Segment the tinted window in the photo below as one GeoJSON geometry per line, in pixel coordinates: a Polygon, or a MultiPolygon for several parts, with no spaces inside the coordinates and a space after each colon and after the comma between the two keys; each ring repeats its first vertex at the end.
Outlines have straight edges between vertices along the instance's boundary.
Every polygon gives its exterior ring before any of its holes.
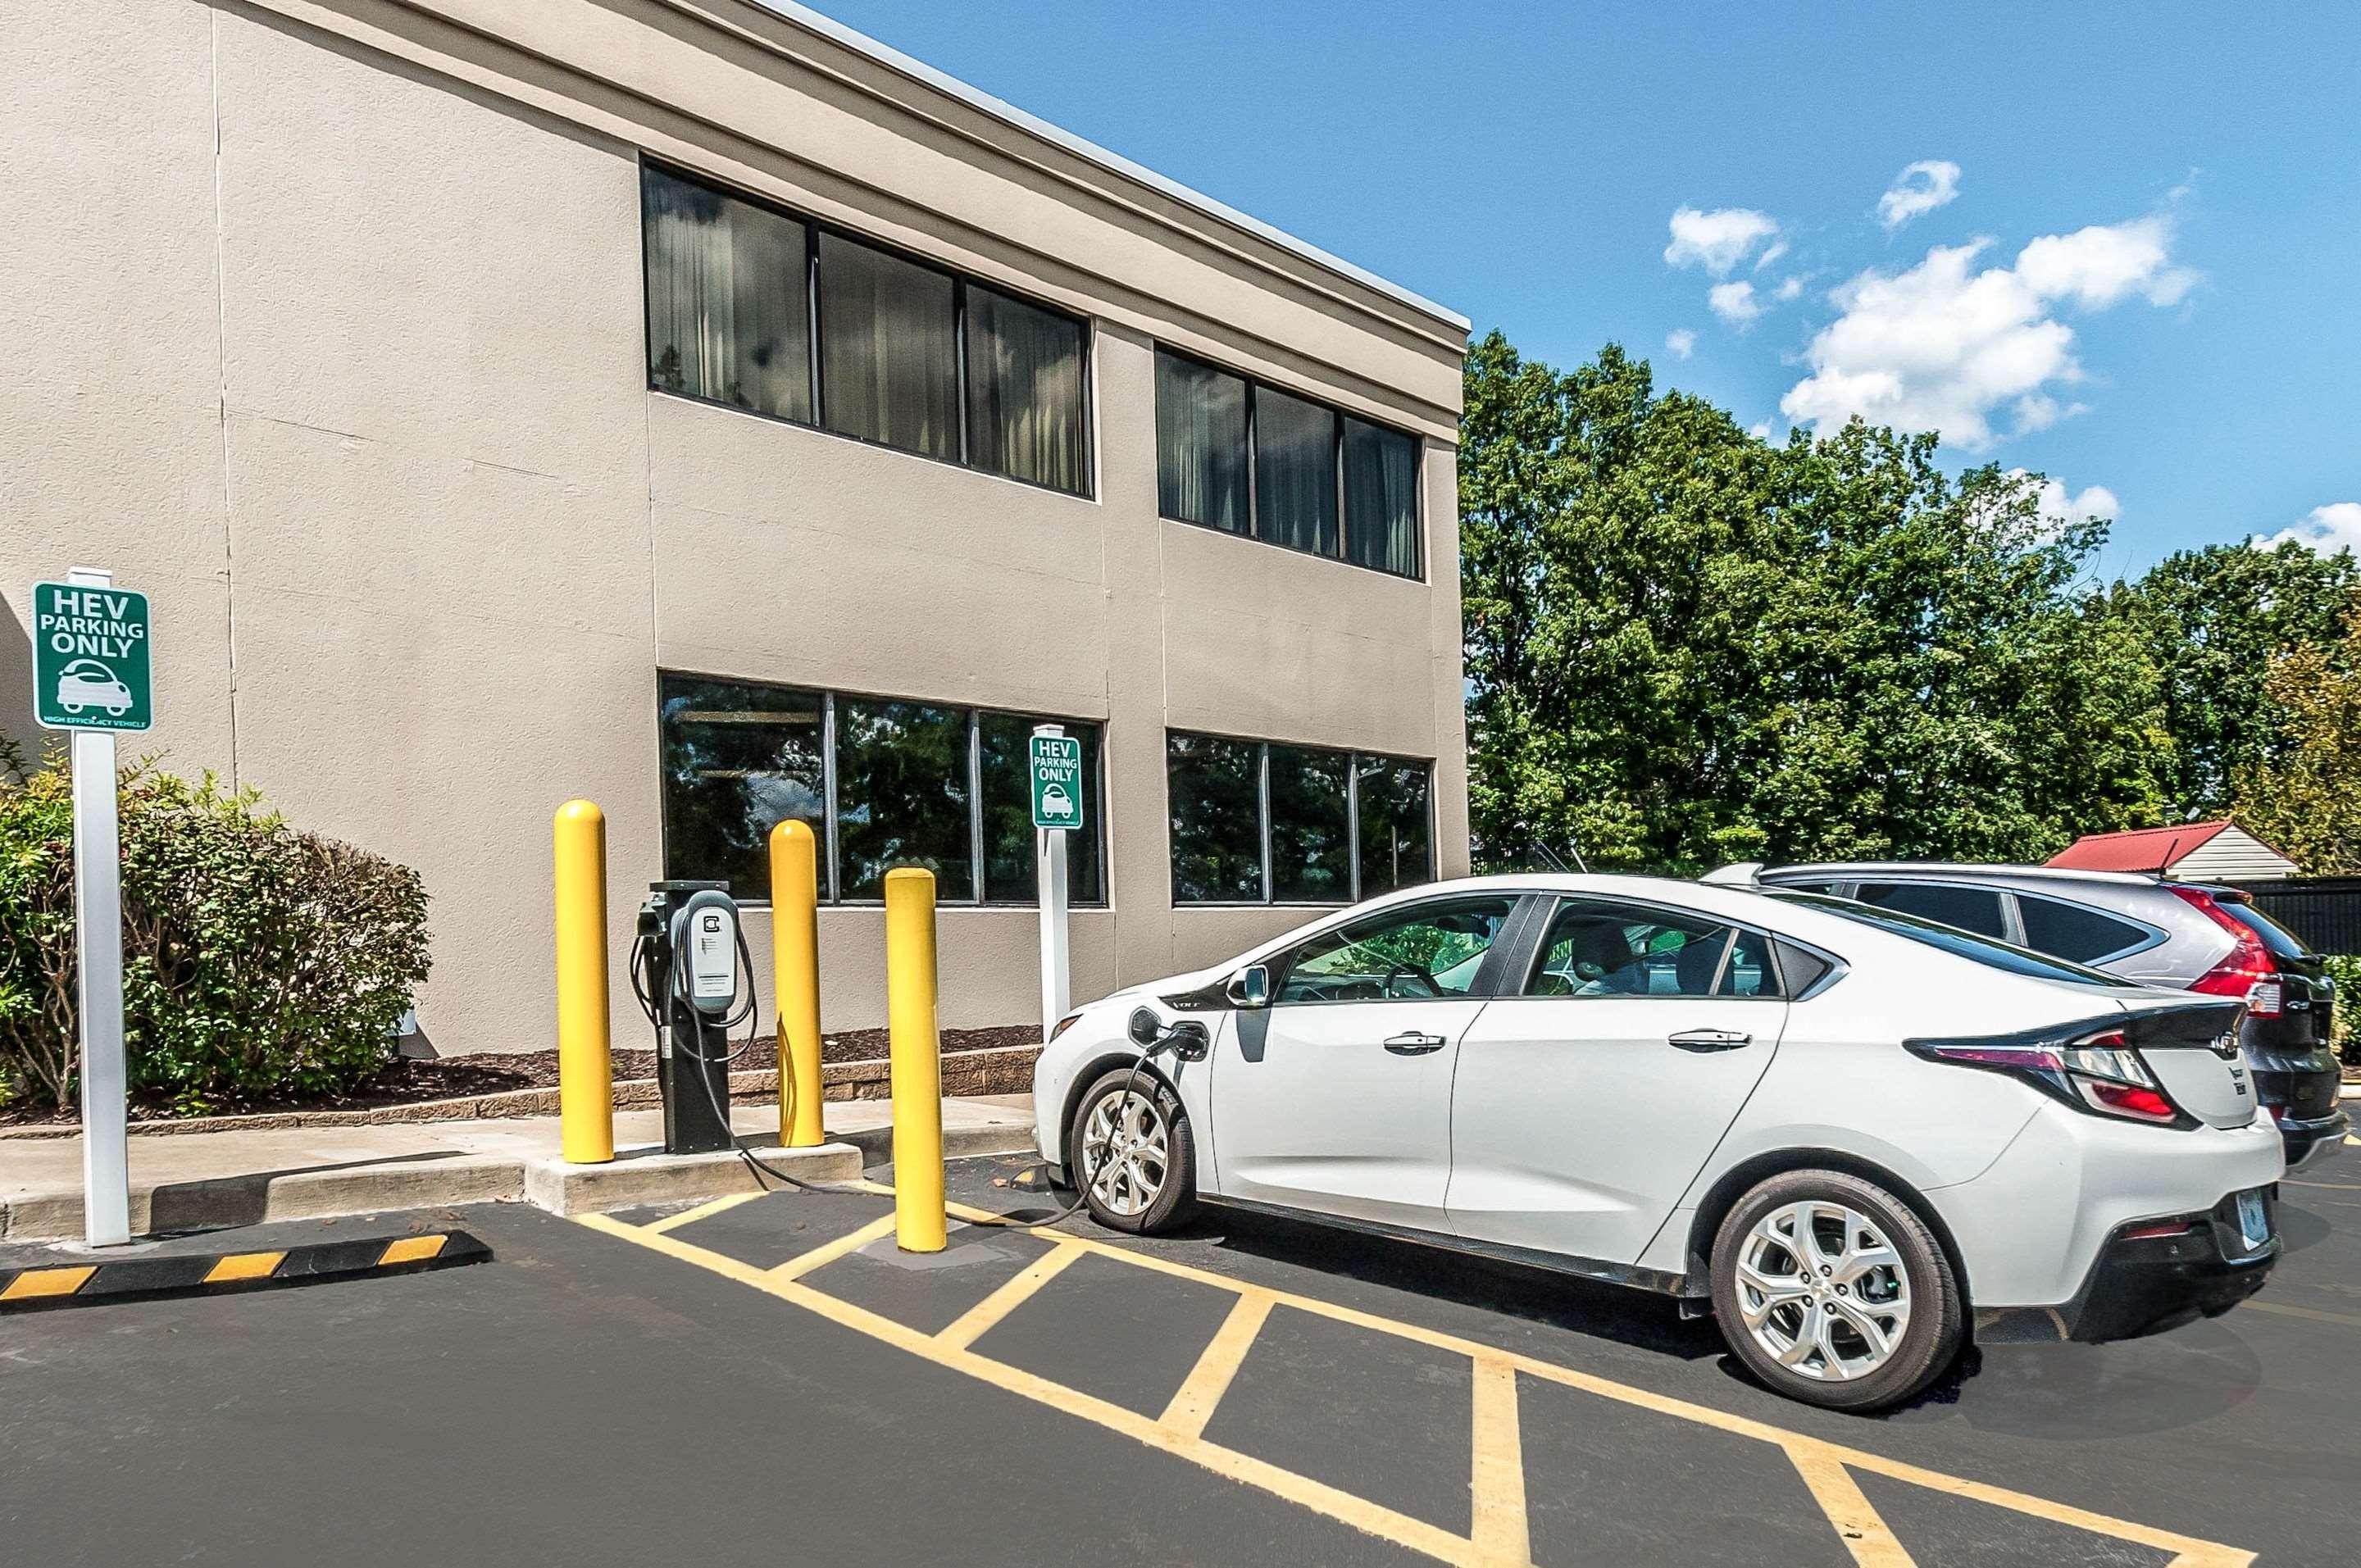
{"type": "Polygon", "coordinates": [[[2081,905],[2019,894],[2018,904],[2027,948],[2081,964],[2133,948],[2149,939],[2149,933],[2142,927],[2081,905]]]}
{"type": "Polygon", "coordinates": [[[1281,902],[1351,902],[1348,786],[1351,755],[1273,744],[1269,749],[1269,800],[1273,897],[1281,902]]]}
{"type": "Polygon", "coordinates": [[[1301,550],[1332,555],[1336,554],[1338,492],[1335,415],[1323,407],[1262,387],[1255,394],[1254,432],[1257,535],[1267,541],[1301,550]]]}
{"type": "Polygon", "coordinates": [[[1077,493],[1088,489],[1088,443],[1084,397],[1085,333],[1081,323],[971,283],[965,290],[966,362],[969,385],[970,461],[976,466],[1024,480],[1077,493]]]}
{"type": "Polygon", "coordinates": [[[755,412],[807,422],[811,416],[807,298],[807,228],[801,222],[650,168],[643,170],[643,212],[649,385],[661,390],[727,403],[755,412]]]}
{"type": "Polygon", "coordinates": [[[1421,568],[1416,487],[1418,467],[1417,444],[1410,437],[1347,416],[1343,420],[1345,514],[1345,556],[1357,564],[1409,576],[1417,576],[1421,568]]]}
{"type": "Polygon", "coordinates": [[[2280,959],[2297,959],[2306,957],[2307,951],[2301,941],[2271,920],[2250,904],[2216,895],[2215,903],[2224,914],[2253,932],[2273,957],[2280,959]]]}
{"type": "Polygon", "coordinates": [[[2006,938],[2007,930],[2001,893],[1988,889],[1921,883],[1862,883],[1856,895],[1860,901],[1996,938],[2006,938]]]}
{"type": "Polygon", "coordinates": [[[906,703],[845,700],[837,703],[838,844],[842,897],[860,899],[882,898],[884,874],[898,866],[919,865],[935,872],[939,900],[964,902],[974,898],[969,806],[968,724],[966,710],[906,703]]]}
{"type": "MultiPolygon", "coordinates": [[[[1563,902],[1548,931],[1526,994],[1565,997],[1715,996],[1732,945],[1733,928],[1710,917],[1598,900],[1578,899],[1563,902]]],[[[1776,989],[1761,938],[1749,938],[1743,984],[1752,990],[1724,991],[1722,994],[1764,994],[1776,989]]]]}
{"type": "Polygon", "coordinates": [[[1465,995],[1471,989],[1485,956],[1500,933],[1514,901],[1504,898],[1466,900],[1381,914],[1314,938],[1297,949],[1289,963],[1277,999],[1280,1003],[1421,1000],[1465,995]]]}
{"type": "Polygon", "coordinates": [[[823,699],[819,693],[666,674],[660,680],[665,875],[674,879],[725,879],[734,898],[758,900],[769,897],[768,834],[780,820],[801,819],[824,839],[823,699]]]}
{"type": "Polygon", "coordinates": [[[1430,818],[1431,763],[1365,755],[1358,760],[1357,799],[1359,890],[1363,898],[1433,879],[1430,818]]]}
{"type": "Polygon", "coordinates": [[[1784,890],[1771,891],[1766,895],[1817,909],[1864,926],[1883,930],[1988,966],[2028,977],[2117,989],[2137,989],[2136,984],[2102,971],[1896,912],[1852,901],[1784,890]]]}
{"type": "MultiPolygon", "coordinates": [[[[1037,718],[998,713],[982,713],[978,718],[986,901],[1035,905],[1038,897],[1036,839],[1031,813],[1029,741],[1037,718]]],[[[1067,832],[1069,900],[1076,905],[1104,901],[1102,857],[1103,829],[1099,793],[1100,732],[1097,726],[1060,721],[1068,735],[1077,738],[1082,744],[1081,803],[1082,828],[1067,832]]]]}
{"type": "Polygon", "coordinates": [[[960,458],[958,358],[953,279],[945,274],[826,232],[819,241],[821,406],[828,429],[941,459],[960,458]]]}
{"type": "Polygon", "coordinates": [[[1260,792],[1261,747],[1257,743],[1174,733],[1168,739],[1168,779],[1173,896],[1176,903],[1257,902],[1264,899],[1260,792]]]}
{"type": "Polygon", "coordinates": [[[1247,391],[1243,378],[1160,352],[1156,360],[1159,514],[1245,534],[1249,532],[1247,391]]]}
{"type": "Polygon", "coordinates": [[[1776,997],[1782,993],[1780,971],[1773,957],[1771,939],[1764,935],[1741,927],[1735,933],[1732,944],[1714,994],[1720,996],[1776,997]]]}
{"type": "Polygon", "coordinates": [[[1836,967],[1829,959],[1791,942],[1781,940],[1774,942],[1785,993],[1799,998],[1806,994],[1836,967]]]}

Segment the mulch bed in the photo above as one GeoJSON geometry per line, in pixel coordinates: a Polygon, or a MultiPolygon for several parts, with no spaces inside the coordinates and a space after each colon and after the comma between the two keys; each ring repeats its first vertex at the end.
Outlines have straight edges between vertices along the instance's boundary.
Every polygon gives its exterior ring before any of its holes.
{"type": "MultiPolygon", "coordinates": [[[[522,1053],[495,1053],[427,1059],[400,1058],[346,1094],[305,1098],[261,1098],[214,1104],[203,1113],[212,1115],[304,1111],[362,1110],[558,1085],[557,1053],[555,1048],[522,1053]]],[[[1026,1025],[977,1029],[944,1029],[939,1036],[943,1052],[1037,1046],[1041,1035],[1037,1025],[1026,1025]]],[[[881,1058],[887,1055],[888,1033],[882,1027],[823,1036],[822,1061],[841,1062],[881,1058]]],[[[613,1050],[613,1077],[618,1080],[652,1078],[656,1070],[653,1048],[613,1050]]],[[[731,1064],[732,1070],[776,1069],[776,1036],[766,1029],[731,1064]]],[[[78,1123],[79,1113],[62,1115],[0,1108],[0,1127],[78,1123]]],[[[167,1102],[134,1096],[128,1111],[132,1121],[182,1120],[167,1102]]]]}

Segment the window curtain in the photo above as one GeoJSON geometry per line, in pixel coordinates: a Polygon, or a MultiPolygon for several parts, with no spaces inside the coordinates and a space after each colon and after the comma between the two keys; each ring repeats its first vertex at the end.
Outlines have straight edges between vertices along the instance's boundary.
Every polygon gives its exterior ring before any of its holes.
{"type": "Polygon", "coordinates": [[[1254,411],[1257,529],[1261,539],[1292,548],[1330,555],[1336,555],[1338,525],[1335,414],[1323,407],[1265,388],[1257,389],[1254,411]]]}
{"type": "Polygon", "coordinates": [[[959,348],[952,312],[951,280],[940,273],[831,234],[819,236],[820,403],[829,429],[932,457],[959,459],[959,348]]]}
{"type": "Polygon", "coordinates": [[[966,291],[967,363],[969,378],[970,462],[1011,477],[1078,494],[1088,490],[1087,442],[1084,411],[1083,330],[1081,323],[972,284],[966,291]]]}
{"type": "Polygon", "coordinates": [[[1246,390],[1244,379],[1160,352],[1157,358],[1157,407],[1159,515],[1208,525],[1240,533],[1249,532],[1246,390]]]}
{"type": "Polygon", "coordinates": [[[648,168],[642,174],[650,384],[658,389],[724,402],[761,413],[806,422],[811,418],[807,302],[806,233],[803,224],[648,168]]]}
{"type": "Polygon", "coordinates": [[[1345,420],[1346,508],[1346,556],[1356,563],[1408,576],[1417,576],[1421,570],[1417,493],[1418,446],[1411,438],[1348,416],[1345,420]]]}

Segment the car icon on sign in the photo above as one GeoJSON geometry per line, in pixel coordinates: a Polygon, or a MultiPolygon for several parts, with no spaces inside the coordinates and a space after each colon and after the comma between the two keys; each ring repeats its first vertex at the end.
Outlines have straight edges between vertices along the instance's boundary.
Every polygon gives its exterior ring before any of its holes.
{"type": "Polygon", "coordinates": [[[104,708],[110,716],[119,717],[128,711],[132,702],[131,694],[105,665],[93,659],[79,659],[67,665],[60,674],[57,693],[58,705],[69,715],[78,715],[92,707],[104,708]]]}
{"type": "Polygon", "coordinates": [[[1041,813],[1046,817],[1071,817],[1074,814],[1074,803],[1064,787],[1057,784],[1050,784],[1044,787],[1041,795],[1041,813]]]}

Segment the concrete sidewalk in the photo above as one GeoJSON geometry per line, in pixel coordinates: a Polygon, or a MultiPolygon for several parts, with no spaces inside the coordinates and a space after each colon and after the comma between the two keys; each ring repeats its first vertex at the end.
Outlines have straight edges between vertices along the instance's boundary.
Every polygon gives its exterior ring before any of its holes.
{"type": "MultiPolygon", "coordinates": [[[[526,1201],[559,1213],[602,1211],[756,1190],[756,1175],[734,1154],[665,1157],[659,1110],[632,1110],[616,1115],[617,1159],[602,1166],[567,1166],[560,1158],[557,1117],[230,1131],[130,1140],[131,1228],[142,1235],[434,1206],[526,1201]]],[[[74,1239],[82,1234],[82,1147],[79,1137],[0,1141],[0,1237],[12,1242],[74,1239]]],[[[851,1180],[891,1153],[891,1104],[883,1101],[849,1101],[825,1106],[828,1144],[813,1149],[778,1150],[776,1104],[732,1104],[732,1126],[759,1158],[805,1181],[851,1180]]],[[[1029,1095],[947,1099],[942,1104],[946,1151],[950,1157],[1026,1151],[1034,1146],[1029,1095]]]]}

